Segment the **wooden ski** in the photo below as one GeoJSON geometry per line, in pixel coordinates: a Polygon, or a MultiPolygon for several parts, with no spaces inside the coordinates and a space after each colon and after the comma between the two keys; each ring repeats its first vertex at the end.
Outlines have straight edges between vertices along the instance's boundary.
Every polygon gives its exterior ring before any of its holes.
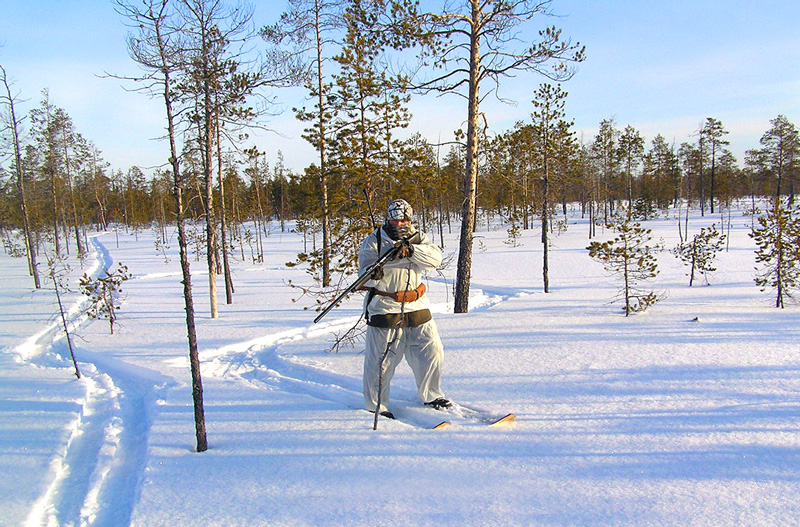
{"type": "Polygon", "coordinates": [[[516,414],[510,413],[493,421],[488,423],[487,422],[488,426],[497,426],[507,424],[516,419],[516,414]]]}

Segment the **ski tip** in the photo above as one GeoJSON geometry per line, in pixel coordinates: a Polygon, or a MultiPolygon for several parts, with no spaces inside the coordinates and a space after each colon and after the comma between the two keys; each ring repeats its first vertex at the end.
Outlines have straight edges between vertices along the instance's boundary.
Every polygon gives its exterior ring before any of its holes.
{"type": "Polygon", "coordinates": [[[449,422],[447,421],[442,421],[442,422],[438,424],[431,429],[436,430],[438,430],[450,427],[451,426],[449,422]]]}
{"type": "Polygon", "coordinates": [[[516,419],[516,415],[512,413],[510,413],[490,423],[490,426],[496,426],[510,423],[516,419]]]}

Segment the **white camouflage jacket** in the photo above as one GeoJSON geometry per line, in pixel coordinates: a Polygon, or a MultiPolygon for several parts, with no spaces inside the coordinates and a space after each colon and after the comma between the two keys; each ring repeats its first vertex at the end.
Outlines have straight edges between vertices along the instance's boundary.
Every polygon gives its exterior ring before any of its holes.
{"type": "MultiPolygon", "coordinates": [[[[420,243],[413,246],[414,250],[410,257],[387,262],[383,267],[384,275],[381,280],[371,280],[366,283],[366,287],[375,288],[383,292],[394,293],[398,291],[415,290],[422,282],[422,272],[436,269],[441,264],[442,258],[441,249],[433,243],[424,233],[420,233],[421,237],[420,243]]],[[[378,241],[377,230],[370,234],[361,245],[359,252],[359,268],[361,273],[383,254],[392,249],[395,243],[381,226],[380,236],[381,246],[378,252],[378,241]]],[[[369,305],[364,307],[369,315],[397,313],[401,312],[401,303],[391,298],[378,295],[366,295],[365,302],[369,301],[369,305]]],[[[429,308],[430,302],[427,293],[416,301],[406,302],[403,311],[407,313],[429,308]]]]}

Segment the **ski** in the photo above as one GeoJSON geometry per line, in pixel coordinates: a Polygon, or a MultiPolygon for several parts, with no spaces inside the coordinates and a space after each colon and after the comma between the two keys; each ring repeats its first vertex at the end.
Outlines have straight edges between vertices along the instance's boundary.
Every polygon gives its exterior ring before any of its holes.
{"type": "MultiPolygon", "coordinates": [[[[382,419],[391,420],[422,429],[435,430],[441,430],[451,426],[451,422],[447,420],[442,420],[440,415],[433,415],[424,408],[414,407],[398,407],[392,412],[390,418],[385,412],[381,412],[380,417],[382,419]]],[[[370,415],[374,418],[374,412],[369,411],[370,415]]]]}
{"type": "Polygon", "coordinates": [[[437,430],[441,430],[450,427],[452,423],[437,412],[433,413],[429,411],[430,409],[414,405],[408,406],[401,406],[394,409],[396,417],[401,421],[426,429],[437,430]]]}
{"type": "Polygon", "coordinates": [[[419,406],[413,402],[406,406],[397,406],[392,409],[393,417],[396,421],[424,429],[435,430],[442,430],[455,425],[463,424],[467,425],[472,424],[494,427],[498,427],[509,424],[516,420],[516,414],[512,413],[499,414],[455,403],[449,408],[436,409],[429,406],[419,406]],[[452,418],[447,418],[448,413],[452,418]]]}
{"type": "Polygon", "coordinates": [[[492,422],[486,423],[490,426],[497,426],[501,425],[506,424],[516,419],[516,415],[512,413],[509,413],[492,422]]]}
{"type": "Polygon", "coordinates": [[[490,426],[499,426],[511,423],[516,419],[516,415],[512,413],[502,414],[497,414],[463,405],[453,402],[451,407],[440,410],[468,420],[475,421],[490,426]]]}

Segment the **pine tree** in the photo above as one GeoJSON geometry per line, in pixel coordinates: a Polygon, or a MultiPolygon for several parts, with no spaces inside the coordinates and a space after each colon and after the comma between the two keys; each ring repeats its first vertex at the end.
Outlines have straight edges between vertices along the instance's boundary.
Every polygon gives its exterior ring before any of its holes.
{"type": "Polygon", "coordinates": [[[775,205],[766,215],[758,218],[758,226],[751,231],[750,235],[755,241],[758,247],[756,254],[756,263],[762,264],[761,268],[757,268],[756,283],[762,290],[773,289],[776,293],[775,308],[784,308],[786,298],[793,298],[793,294],[800,286],[800,211],[781,204],[781,200],[776,200],[775,205]]]}
{"type": "Polygon", "coordinates": [[[618,145],[620,133],[613,118],[601,120],[599,130],[591,147],[592,156],[597,166],[602,187],[599,191],[599,198],[603,200],[603,222],[609,223],[610,217],[614,215],[615,194],[614,190],[619,170],[619,150],[618,145]]]}
{"type": "Polygon", "coordinates": [[[717,172],[716,168],[717,164],[718,154],[722,152],[722,146],[730,143],[726,140],[721,138],[729,133],[722,125],[721,121],[713,118],[709,117],[701,128],[700,132],[708,146],[711,164],[710,181],[710,211],[713,215],[715,211],[714,202],[716,194],[717,172]]]}
{"type": "MultiPolygon", "coordinates": [[[[763,158],[764,164],[776,181],[774,196],[779,199],[783,191],[783,179],[794,174],[800,161],[800,134],[794,124],[790,122],[786,116],[780,115],[775,119],[770,121],[771,127],[762,137],[760,141],[763,146],[763,158]]],[[[793,189],[790,189],[790,194],[793,198],[793,189]]]]}
{"type": "Polygon", "coordinates": [[[109,320],[110,334],[114,334],[114,326],[117,318],[116,311],[120,309],[118,302],[119,295],[122,291],[122,284],[132,277],[125,266],[119,263],[117,269],[111,273],[105,272],[102,276],[92,277],[84,274],[79,281],[80,291],[89,298],[89,304],[86,312],[92,318],[109,320]]]}
{"type": "Polygon", "coordinates": [[[709,284],[707,275],[717,270],[714,264],[716,254],[722,250],[726,235],[720,233],[716,228],[716,224],[712,224],[710,227],[701,229],[699,233],[695,235],[691,241],[683,242],[673,249],[673,254],[690,267],[689,276],[689,286],[692,287],[696,273],[701,274],[705,280],[706,284],[709,284]]]}
{"type": "Polygon", "coordinates": [[[566,114],[564,110],[565,103],[568,93],[562,90],[560,85],[555,87],[547,83],[541,85],[535,94],[533,102],[535,108],[532,114],[533,125],[534,149],[533,154],[539,157],[541,169],[542,199],[540,211],[541,219],[543,254],[543,289],[545,293],[549,293],[549,242],[548,238],[550,207],[550,192],[551,177],[556,160],[568,155],[574,147],[573,133],[570,129],[574,122],[563,120],[566,114]]]}
{"type": "Polygon", "coordinates": [[[653,188],[650,194],[655,196],[659,208],[666,209],[670,203],[677,206],[680,195],[681,174],[678,163],[678,156],[662,135],[658,134],[652,141],[652,145],[647,154],[650,160],[648,182],[652,183],[653,188]]]}
{"type": "MultiPolygon", "coordinates": [[[[59,227],[59,220],[63,215],[64,186],[60,165],[61,159],[58,141],[58,131],[53,117],[56,108],[50,100],[49,92],[46,88],[42,93],[42,99],[39,107],[34,109],[30,112],[31,122],[31,132],[35,143],[28,151],[29,161],[33,162],[37,168],[39,179],[43,181],[48,191],[47,201],[49,202],[43,212],[42,221],[49,222],[54,243],[55,257],[62,257],[62,250],[61,231],[59,227]]],[[[66,250],[68,255],[69,248],[67,244],[66,250]]]]}
{"type": "Polygon", "coordinates": [[[626,317],[635,312],[642,312],[661,299],[654,291],[642,288],[643,283],[656,277],[659,273],[655,254],[661,247],[648,245],[652,239],[650,229],[645,229],[640,223],[632,221],[632,215],[621,209],[612,217],[612,222],[606,226],[616,232],[617,236],[612,240],[601,242],[593,242],[587,247],[590,257],[602,263],[605,269],[619,278],[622,282],[619,296],[624,300],[624,311],[626,317]]]}
{"type": "Polygon", "coordinates": [[[326,80],[325,65],[330,59],[329,49],[334,45],[333,36],[342,26],[341,3],[334,0],[288,0],[288,11],[282,14],[278,23],[262,28],[261,33],[263,38],[269,42],[280,44],[285,42],[293,44],[293,52],[305,62],[309,73],[305,85],[314,101],[314,108],[308,112],[305,108],[295,110],[298,119],[313,123],[305,131],[304,138],[312,144],[319,154],[318,174],[320,190],[320,217],[322,236],[322,284],[325,288],[330,285],[331,236],[330,231],[330,213],[328,189],[330,180],[328,159],[330,138],[330,121],[332,117],[328,108],[330,85],[326,80]]]}
{"type": "Polygon", "coordinates": [[[343,180],[346,203],[353,203],[355,197],[365,188],[372,199],[376,194],[389,200],[396,198],[391,194],[392,175],[396,170],[395,159],[399,153],[400,145],[394,137],[395,131],[406,128],[410,120],[410,115],[405,107],[410,97],[404,92],[405,84],[402,77],[388,75],[385,67],[379,63],[382,40],[371,30],[382,13],[375,10],[375,4],[354,0],[345,12],[346,30],[341,50],[334,58],[340,70],[334,77],[332,100],[335,106],[331,107],[336,135],[335,162],[346,181],[343,180]]]}
{"type": "Polygon", "coordinates": [[[617,154],[624,167],[626,181],[625,185],[626,189],[626,198],[628,203],[629,210],[633,204],[633,187],[634,171],[641,162],[644,152],[644,140],[639,132],[633,126],[627,125],[619,139],[617,154]]]}

